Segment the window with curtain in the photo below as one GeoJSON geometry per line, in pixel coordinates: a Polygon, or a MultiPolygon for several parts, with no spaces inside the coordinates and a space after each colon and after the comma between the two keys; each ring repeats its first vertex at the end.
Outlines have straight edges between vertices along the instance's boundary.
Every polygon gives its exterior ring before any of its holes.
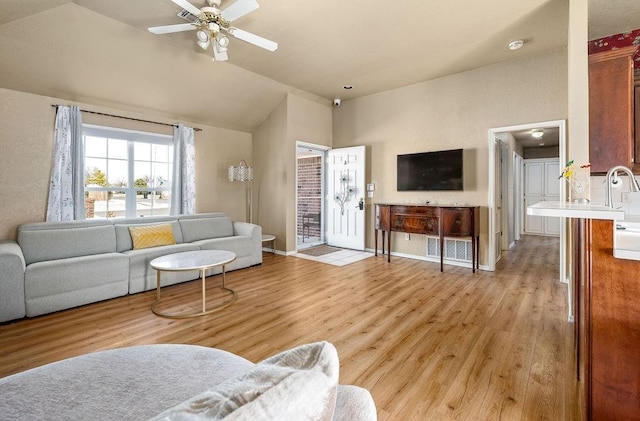
{"type": "Polygon", "coordinates": [[[87,219],[98,218],[137,217],[170,214],[174,157],[173,136],[90,125],[83,125],[85,185],[85,208],[87,219]]]}

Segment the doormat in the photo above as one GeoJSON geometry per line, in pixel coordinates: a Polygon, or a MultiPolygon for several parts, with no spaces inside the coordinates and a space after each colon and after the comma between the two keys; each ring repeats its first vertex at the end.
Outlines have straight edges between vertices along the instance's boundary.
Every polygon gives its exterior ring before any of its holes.
{"type": "Polygon", "coordinates": [[[298,253],[313,256],[321,256],[341,251],[342,249],[325,245],[317,246],[298,251],[298,253]]]}

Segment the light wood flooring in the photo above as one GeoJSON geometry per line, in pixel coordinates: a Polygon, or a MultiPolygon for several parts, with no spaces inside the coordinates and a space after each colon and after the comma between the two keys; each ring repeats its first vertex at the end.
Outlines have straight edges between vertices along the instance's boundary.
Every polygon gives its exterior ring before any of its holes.
{"type": "MultiPolygon", "coordinates": [[[[388,264],[385,256],[373,257],[341,268],[294,257],[275,256],[265,252],[263,266],[227,273],[227,285],[238,292],[238,301],[220,312],[200,318],[171,320],[154,316],[150,310],[155,290],[0,326],[0,377],[51,362],[89,352],[138,344],[165,343],[187,343],[222,348],[256,362],[271,355],[303,343],[326,340],[336,345],[341,361],[340,383],[365,387],[373,394],[380,420],[567,420],[572,396],[567,366],[572,326],[566,322],[566,285],[558,283],[558,239],[528,236],[500,260],[496,273],[449,266],[440,274],[439,264],[395,257],[388,264]]],[[[177,298],[175,304],[199,302],[199,280],[163,289],[163,296],[177,298]]],[[[220,275],[207,279],[211,298],[216,299],[220,275]]]]}

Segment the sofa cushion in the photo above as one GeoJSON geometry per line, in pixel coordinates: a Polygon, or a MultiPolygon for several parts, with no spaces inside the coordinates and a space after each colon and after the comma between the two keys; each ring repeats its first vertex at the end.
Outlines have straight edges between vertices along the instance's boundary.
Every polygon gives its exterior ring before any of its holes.
{"type": "Polygon", "coordinates": [[[22,248],[26,265],[37,262],[114,252],[116,251],[116,240],[114,228],[109,221],[76,221],[72,223],[60,223],[54,222],[25,224],[20,226],[18,230],[18,242],[22,248]]]}
{"type": "Polygon", "coordinates": [[[129,227],[130,234],[132,239],[133,249],[141,249],[175,244],[175,240],[172,229],[171,224],[163,224],[159,225],[155,225],[135,226],[129,227]]]}
{"type": "Polygon", "coordinates": [[[24,317],[25,313],[24,286],[24,278],[25,264],[23,254],[19,246],[15,241],[9,240],[1,240],[0,246],[0,323],[6,321],[24,317]]]}
{"type": "Polygon", "coordinates": [[[164,222],[170,225],[172,229],[174,239],[176,244],[183,243],[183,238],[180,226],[177,220],[171,220],[167,217],[155,220],[152,222],[147,222],[141,223],[139,217],[137,222],[120,221],[123,223],[114,223],[116,239],[116,252],[122,252],[134,249],[133,248],[133,243],[129,227],[136,227],[153,225],[157,225],[164,222]],[[161,219],[167,220],[165,222],[161,219]]]}
{"type": "Polygon", "coordinates": [[[129,259],[120,253],[104,253],[98,255],[78,257],[33,263],[26,268],[24,288],[25,292],[26,314],[30,317],[120,296],[128,294],[128,286],[129,259]]]}
{"type": "Polygon", "coordinates": [[[219,420],[224,418],[238,420],[331,420],[335,408],[339,367],[338,355],[334,346],[326,341],[297,347],[264,360],[244,374],[228,380],[207,391],[200,394],[185,402],[158,415],[154,420],[219,420]]]}
{"type": "Polygon", "coordinates": [[[242,236],[232,236],[234,237],[229,237],[210,239],[206,239],[198,241],[194,241],[192,244],[196,245],[203,250],[224,250],[233,251],[236,255],[239,258],[252,255],[254,244],[250,237],[242,236]]]}
{"type": "Polygon", "coordinates": [[[25,275],[25,293],[27,299],[37,297],[52,295],[64,292],[80,290],[113,282],[124,281],[128,280],[129,259],[124,255],[117,253],[105,253],[100,255],[90,256],[82,256],[73,258],[33,263],[26,268],[25,275]]]}
{"type": "Polygon", "coordinates": [[[234,235],[233,230],[233,225],[231,219],[227,216],[216,216],[216,217],[179,219],[184,242],[192,242],[200,240],[224,237],[230,237],[234,235]]]}
{"type": "MultiPolygon", "coordinates": [[[[131,294],[156,288],[157,282],[156,270],[150,267],[150,262],[157,257],[174,253],[199,250],[199,246],[187,243],[134,250],[129,250],[121,253],[129,258],[129,293],[131,294]]],[[[161,276],[161,285],[164,286],[199,278],[199,271],[196,270],[192,271],[168,272],[163,272],[161,276]]]]}

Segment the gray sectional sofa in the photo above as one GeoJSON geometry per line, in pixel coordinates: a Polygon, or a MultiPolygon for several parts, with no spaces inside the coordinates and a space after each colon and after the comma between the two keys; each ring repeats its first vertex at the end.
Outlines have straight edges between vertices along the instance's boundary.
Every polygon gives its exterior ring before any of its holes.
{"type": "MultiPolygon", "coordinates": [[[[233,222],[225,213],[205,213],[200,214],[141,218],[24,224],[19,227],[17,241],[0,241],[0,322],[39,315],[116,297],[156,288],[156,272],[149,265],[150,260],[163,255],[184,251],[201,250],[227,250],[235,252],[238,258],[225,268],[231,270],[262,264],[261,226],[242,222],[233,222]],[[133,249],[129,226],[170,224],[176,244],[139,249],[133,249]]],[[[162,286],[169,285],[198,278],[198,271],[162,274],[162,286]]],[[[208,275],[219,273],[221,268],[209,270],[208,275]]]]}

